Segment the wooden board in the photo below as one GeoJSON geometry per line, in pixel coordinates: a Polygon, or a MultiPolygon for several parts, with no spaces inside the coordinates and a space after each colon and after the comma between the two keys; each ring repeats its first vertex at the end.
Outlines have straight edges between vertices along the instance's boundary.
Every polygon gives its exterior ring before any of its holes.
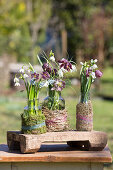
{"type": "Polygon", "coordinates": [[[1,144],[0,147],[0,162],[37,162],[95,162],[104,163],[108,163],[112,162],[112,158],[108,147],[106,146],[103,151],[82,151],[74,150],[67,145],[66,143],[64,144],[49,144],[45,143],[41,145],[40,151],[34,154],[21,154],[21,152],[19,151],[9,151],[8,146],[5,144],[1,144]]]}
{"type": "Polygon", "coordinates": [[[10,150],[19,150],[23,153],[33,153],[37,152],[40,148],[42,143],[47,142],[67,142],[68,145],[72,147],[76,147],[80,149],[81,150],[95,150],[100,151],[98,150],[103,150],[107,143],[107,137],[106,133],[97,131],[87,132],[74,131],[60,132],[49,132],[44,134],[36,135],[26,134],[22,134],[18,131],[8,131],[7,134],[7,143],[10,150]]]}

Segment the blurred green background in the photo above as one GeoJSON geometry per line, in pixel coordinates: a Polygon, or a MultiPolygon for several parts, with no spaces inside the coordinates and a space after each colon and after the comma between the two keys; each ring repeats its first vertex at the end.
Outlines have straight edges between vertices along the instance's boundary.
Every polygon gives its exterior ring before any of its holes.
{"type": "MultiPolygon", "coordinates": [[[[98,58],[99,69],[103,72],[103,76],[100,81],[98,79],[93,85],[91,90],[94,113],[94,129],[107,132],[109,139],[108,144],[113,156],[113,83],[113,0],[61,0],[24,0],[1,0],[0,3],[0,143],[6,143],[6,134],[7,130],[19,130],[21,126],[20,115],[23,111],[23,109],[26,104],[26,92],[19,92],[25,88],[23,86],[17,90],[14,86],[13,81],[14,75],[24,63],[31,63],[34,65],[38,65],[37,56],[36,58],[37,52],[40,56],[43,51],[48,55],[51,49],[54,51],[56,60],[61,59],[62,57],[70,59],[76,62],[78,71],[76,73],[65,75],[72,81],[72,87],[68,86],[63,90],[62,95],[65,99],[69,115],[70,125],[75,130],[76,105],[79,100],[79,87],[80,89],[79,79],[80,61],[98,58]]],[[[46,95],[46,91],[44,89],[41,95],[41,101],[46,95]]],[[[113,169],[113,164],[109,165],[105,165],[105,169],[113,169]]]]}

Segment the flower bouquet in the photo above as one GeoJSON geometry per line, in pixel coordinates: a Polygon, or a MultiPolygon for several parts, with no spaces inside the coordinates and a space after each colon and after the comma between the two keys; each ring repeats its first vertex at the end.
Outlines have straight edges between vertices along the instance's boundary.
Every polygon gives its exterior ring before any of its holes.
{"type": "Polygon", "coordinates": [[[89,131],[93,130],[93,113],[92,104],[90,98],[90,91],[91,85],[94,81],[96,78],[96,77],[100,78],[102,76],[102,72],[98,70],[97,63],[96,65],[97,59],[93,60],[92,58],[91,61],[83,63],[81,62],[82,67],[80,73],[81,90],[81,93],[80,102],[76,107],[76,129],[79,131],[89,131]]]}
{"type": "Polygon", "coordinates": [[[67,72],[71,72],[76,71],[76,69],[75,64],[73,64],[67,60],[63,58],[63,59],[56,62],[54,55],[54,54],[51,50],[48,58],[48,56],[43,56],[46,62],[43,65],[39,58],[39,60],[42,66],[43,70],[42,76],[44,80],[46,81],[41,84],[43,85],[43,83],[48,87],[48,96],[44,99],[43,106],[43,112],[46,118],[46,121],[47,131],[61,131],[66,130],[68,126],[67,115],[67,111],[65,108],[65,100],[61,97],[61,93],[62,91],[65,87],[65,82],[63,79],[64,73],[67,72]]]}
{"type": "Polygon", "coordinates": [[[37,73],[35,71],[32,65],[30,64],[29,63],[29,67],[23,66],[19,71],[18,75],[15,75],[14,81],[15,85],[16,86],[20,86],[19,79],[22,79],[24,82],[27,94],[27,105],[24,109],[24,111],[21,115],[22,123],[21,129],[22,133],[37,134],[45,133],[46,131],[45,117],[43,113],[42,115],[42,112],[39,101],[39,93],[41,88],[42,88],[41,84],[43,81],[43,77],[37,73]]]}

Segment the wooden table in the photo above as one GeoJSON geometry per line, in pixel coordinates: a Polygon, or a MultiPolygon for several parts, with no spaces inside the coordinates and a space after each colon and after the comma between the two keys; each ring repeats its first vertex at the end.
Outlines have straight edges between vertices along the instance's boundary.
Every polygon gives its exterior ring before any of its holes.
{"type": "Polygon", "coordinates": [[[22,153],[16,151],[12,152],[10,152],[6,144],[1,144],[0,147],[0,170],[102,170],[103,168],[103,164],[106,163],[110,163],[112,162],[112,158],[108,147],[107,147],[102,151],[78,151],[69,147],[67,144],[43,144],[38,152],[34,154],[20,154],[22,153]]]}

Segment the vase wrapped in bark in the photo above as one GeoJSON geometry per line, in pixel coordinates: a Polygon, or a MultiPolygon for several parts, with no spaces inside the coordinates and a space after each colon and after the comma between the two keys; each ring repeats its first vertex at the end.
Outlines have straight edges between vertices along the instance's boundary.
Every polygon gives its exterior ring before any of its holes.
{"type": "Polygon", "coordinates": [[[93,110],[91,100],[90,100],[86,103],[81,103],[77,104],[76,109],[76,127],[77,131],[92,131],[93,129],[93,110]]]}
{"type": "Polygon", "coordinates": [[[48,96],[44,99],[43,106],[43,114],[45,115],[46,119],[46,123],[47,131],[49,132],[54,131],[58,132],[56,131],[63,131],[68,129],[68,118],[67,120],[68,115],[67,110],[65,108],[65,101],[61,96],[61,92],[58,92],[54,90],[51,90],[51,86],[49,86],[49,96],[48,96]]]}
{"type": "Polygon", "coordinates": [[[97,60],[95,59],[96,60],[90,59],[92,60],[84,63],[81,62],[82,66],[80,73],[81,90],[81,95],[80,102],[81,103],[77,104],[76,109],[76,127],[77,131],[92,131],[93,129],[93,111],[92,104],[90,98],[90,94],[89,96],[90,92],[91,84],[93,83],[96,78],[97,77],[101,77],[102,75],[102,73],[98,70],[96,69],[98,68],[96,64],[97,60]]]}

